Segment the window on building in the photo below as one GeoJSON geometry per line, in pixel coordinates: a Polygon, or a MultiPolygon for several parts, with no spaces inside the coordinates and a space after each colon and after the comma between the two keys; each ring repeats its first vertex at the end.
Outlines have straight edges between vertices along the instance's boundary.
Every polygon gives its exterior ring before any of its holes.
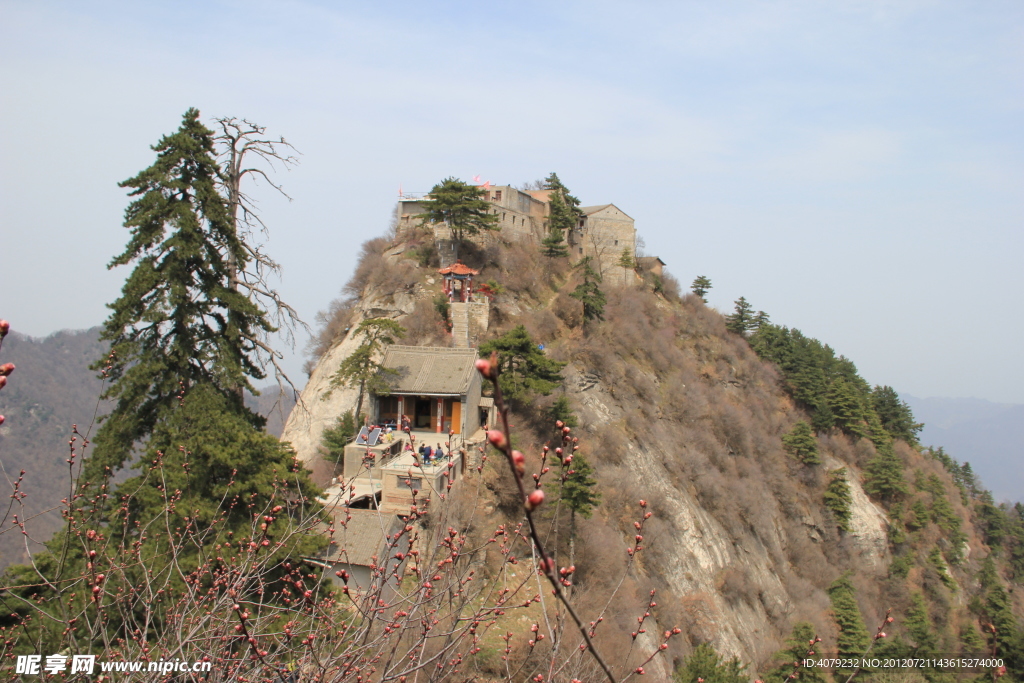
{"type": "Polygon", "coordinates": [[[583,254],[583,249],[581,246],[579,249],[579,253],[582,254],[583,254]]]}
{"type": "Polygon", "coordinates": [[[402,476],[398,476],[397,479],[399,488],[422,490],[422,478],[413,478],[402,476]]]}
{"type": "Polygon", "coordinates": [[[501,201],[502,195],[502,191],[495,191],[494,193],[494,197],[495,201],[501,201]]]}
{"type": "Polygon", "coordinates": [[[619,240],[614,240],[614,245],[617,246],[619,242],[617,241],[619,240]]]}

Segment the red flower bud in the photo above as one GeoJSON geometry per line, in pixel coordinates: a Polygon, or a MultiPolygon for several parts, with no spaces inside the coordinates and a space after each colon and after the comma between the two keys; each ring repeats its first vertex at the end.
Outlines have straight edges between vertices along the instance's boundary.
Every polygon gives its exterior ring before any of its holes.
{"type": "Polygon", "coordinates": [[[2,425],[4,423],[5,419],[6,418],[2,415],[0,415],[0,425],[2,425]]]}
{"type": "Polygon", "coordinates": [[[540,489],[536,489],[530,493],[526,501],[526,506],[527,510],[533,510],[543,504],[545,497],[544,491],[540,489]]]}
{"type": "Polygon", "coordinates": [[[15,370],[15,365],[12,363],[6,363],[1,365],[0,366],[0,375],[8,375],[15,370]]]}
{"type": "Polygon", "coordinates": [[[0,375],[0,389],[1,389],[6,385],[7,381],[7,380],[6,376],[4,376],[0,375]]]}
{"type": "Polygon", "coordinates": [[[645,500],[641,499],[639,502],[639,506],[642,508],[644,508],[647,506],[647,502],[645,500]]]}
{"type": "Polygon", "coordinates": [[[507,441],[503,432],[499,430],[492,429],[487,432],[488,441],[497,448],[503,449],[507,446],[507,441]]]}
{"type": "Polygon", "coordinates": [[[0,338],[1,338],[7,335],[10,329],[10,323],[6,320],[0,319],[0,338]]]}
{"type": "Polygon", "coordinates": [[[475,366],[482,376],[486,378],[491,379],[491,365],[489,361],[485,359],[479,359],[475,361],[475,366]]]}
{"type": "Polygon", "coordinates": [[[516,470],[521,476],[524,473],[525,467],[525,457],[520,451],[514,450],[512,453],[512,460],[516,470]]]}

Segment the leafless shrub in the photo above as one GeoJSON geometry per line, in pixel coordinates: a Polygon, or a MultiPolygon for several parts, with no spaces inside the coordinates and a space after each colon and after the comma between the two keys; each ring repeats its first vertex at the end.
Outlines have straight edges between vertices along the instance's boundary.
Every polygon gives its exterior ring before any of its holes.
{"type": "Polygon", "coordinates": [[[558,294],[552,303],[551,310],[567,327],[574,328],[579,327],[583,322],[583,306],[581,302],[570,297],[563,291],[558,294]]]}
{"type": "Polygon", "coordinates": [[[747,569],[742,566],[732,566],[721,570],[716,578],[716,586],[722,595],[728,600],[734,602],[745,602],[752,605],[758,600],[759,590],[751,578],[747,569]]]}
{"type": "Polygon", "coordinates": [[[406,340],[421,346],[437,346],[444,347],[453,345],[453,339],[446,329],[445,324],[432,301],[425,299],[420,299],[416,301],[414,310],[400,321],[406,329],[406,340]]]}

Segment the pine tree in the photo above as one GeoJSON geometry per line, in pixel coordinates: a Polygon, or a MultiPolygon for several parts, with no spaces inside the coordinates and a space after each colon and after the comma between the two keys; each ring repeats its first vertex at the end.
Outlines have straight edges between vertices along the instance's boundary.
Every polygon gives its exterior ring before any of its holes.
{"type": "Polygon", "coordinates": [[[744,335],[750,330],[754,319],[753,308],[742,295],[735,303],[735,310],[733,314],[726,316],[726,328],[730,331],[737,334],[744,335]]]}
{"type": "Polygon", "coordinates": [[[549,236],[541,241],[543,255],[550,258],[563,258],[568,256],[568,248],[565,242],[564,236],[562,231],[554,227],[549,231],[549,236]]]}
{"type": "Polygon", "coordinates": [[[782,437],[782,442],[787,452],[805,465],[817,465],[821,463],[818,452],[817,441],[810,425],[806,422],[801,420],[796,423],[790,431],[782,437]]]}
{"type": "Polygon", "coordinates": [[[917,435],[923,428],[923,423],[916,423],[910,406],[900,399],[896,391],[891,386],[875,386],[871,394],[871,401],[884,429],[895,439],[901,439],[912,445],[916,445],[918,441],[917,435]]]}
{"type": "Polygon", "coordinates": [[[482,231],[499,230],[498,217],[492,210],[491,203],[484,199],[484,190],[450,176],[434,186],[423,203],[426,212],[419,215],[422,224],[444,222],[451,230],[453,238],[457,244],[463,241],[465,237],[478,234],[482,231]]]}
{"type": "Polygon", "coordinates": [[[845,532],[850,532],[851,509],[852,499],[849,485],[846,479],[846,468],[829,471],[830,480],[823,497],[824,505],[832,512],[837,524],[838,528],[845,532]]]}
{"type": "Polygon", "coordinates": [[[636,262],[632,253],[629,247],[625,247],[622,252],[616,264],[624,270],[624,285],[627,281],[629,271],[636,268],[636,262]]]}
{"type": "Polygon", "coordinates": [[[919,530],[925,527],[928,523],[930,516],[928,509],[922,498],[916,498],[911,506],[911,517],[907,522],[907,527],[913,531],[919,530]]]}
{"type": "Polygon", "coordinates": [[[333,425],[324,430],[322,437],[321,444],[327,459],[336,463],[343,463],[345,447],[353,440],[357,432],[357,424],[352,411],[348,411],[338,418],[333,425]]]}
{"type": "Polygon", "coordinates": [[[507,400],[524,401],[533,394],[549,395],[561,382],[561,370],[565,364],[548,358],[530,337],[524,326],[520,325],[501,336],[481,345],[479,351],[481,357],[487,357],[493,352],[497,352],[501,373],[499,381],[503,395],[507,400]]]}
{"type": "Polygon", "coordinates": [[[602,278],[590,265],[592,259],[588,256],[581,260],[575,267],[582,272],[583,280],[569,296],[582,302],[584,310],[584,320],[604,320],[603,316],[606,298],[599,286],[602,278]]]}
{"type": "Polygon", "coordinates": [[[700,297],[705,304],[707,303],[706,295],[712,288],[712,282],[707,276],[701,275],[694,280],[691,285],[691,289],[693,293],[700,297]]]}
{"type": "Polygon", "coordinates": [[[834,417],[835,425],[852,436],[865,439],[868,435],[866,413],[864,402],[854,386],[844,378],[838,377],[832,383],[826,395],[826,401],[834,417]]]}
{"type": "MultiPolygon", "coordinates": [[[[870,638],[856,600],[856,592],[851,580],[849,572],[832,583],[828,590],[832,608],[833,618],[840,631],[837,640],[837,647],[839,656],[848,658],[859,657],[865,653],[870,643],[870,638]]],[[[853,672],[849,670],[839,670],[844,677],[853,672]]]]}
{"type": "Polygon", "coordinates": [[[751,324],[751,329],[758,330],[762,327],[770,325],[770,316],[766,312],[758,310],[751,324]]]}
{"type": "Polygon", "coordinates": [[[561,499],[568,507],[570,511],[569,541],[570,545],[569,560],[571,565],[575,564],[575,542],[577,534],[577,515],[589,520],[593,507],[599,504],[602,495],[594,488],[598,481],[593,478],[594,470],[579,450],[573,456],[568,475],[562,487],[561,499]]]}
{"type": "Polygon", "coordinates": [[[794,681],[802,683],[826,683],[826,677],[823,669],[812,667],[794,667],[794,662],[801,662],[808,657],[808,652],[816,651],[817,647],[813,642],[817,636],[812,624],[805,622],[799,622],[793,626],[790,637],[786,640],[786,648],[776,653],[774,658],[775,665],[763,676],[763,680],[773,683],[780,683],[794,681]]]}
{"type": "Polygon", "coordinates": [[[569,231],[577,228],[583,215],[579,208],[581,201],[572,195],[566,186],[561,182],[556,173],[552,172],[544,181],[544,189],[549,190],[548,200],[549,208],[549,217],[548,224],[550,229],[564,235],[569,231]]]}
{"type": "Polygon", "coordinates": [[[903,475],[903,463],[890,444],[877,449],[876,454],[866,465],[865,492],[889,502],[908,492],[907,485],[903,475]]]}
{"type": "Polygon", "coordinates": [[[153,146],[158,158],[153,165],[122,184],[135,199],[126,210],[124,224],[132,233],[125,250],[113,259],[109,267],[135,264],[104,326],[101,338],[111,343],[111,356],[96,363],[94,369],[103,370],[109,386],[102,397],[116,401],[95,437],[93,455],[87,462],[87,475],[94,479],[122,466],[137,443],[144,441],[167,411],[174,408],[181,389],[204,383],[225,394],[233,410],[246,415],[258,427],[263,421],[242,406],[243,390],[253,390],[248,378],[261,379],[264,374],[254,359],[257,337],[272,330],[264,312],[231,286],[229,260],[242,269],[249,261],[249,254],[237,234],[217,185],[219,174],[211,131],[199,122],[199,111],[187,110],[179,130],[153,146]]]}
{"type": "Polygon", "coordinates": [[[932,629],[925,600],[921,593],[915,592],[910,595],[910,605],[907,610],[904,625],[915,646],[914,655],[918,657],[930,657],[935,654],[938,644],[938,640],[932,629]]]}
{"type": "Polygon", "coordinates": [[[745,672],[745,668],[736,657],[728,661],[724,660],[710,644],[702,643],[683,661],[682,665],[676,672],[674,677],[675,683],[748,683],[749,679],[745,672]]]}
{"type": "MultiPolygon", "coordinates": [[[[575,429],[578,425],[578,420],[574,413],[572,412],[568,397],[562,394],[547,411],[547,416],[550,423],[553,424],[560,421],[563,425],[575,429]]],[[[561,430],[558,430],[557,436],[561,439],[561,430]]]]}
{"type": "Polygon", "coordinates": [[[338,369],[331,378],[330,388],[323,398],[329,397],[334,388],[345,387],[358,387],[358,395],[355,409],[356,421],[362,422],[362,403],[366,392],[387,396],[390,392],[389,380],[397,376],[397,371],[383,367],[378,359],[385,347],[404,337],[406,329],[393,320],[385,318],[370,318],[362,321],[355,331],[354,336],[364,338],[355,351],[341,362],[338,369]]]}

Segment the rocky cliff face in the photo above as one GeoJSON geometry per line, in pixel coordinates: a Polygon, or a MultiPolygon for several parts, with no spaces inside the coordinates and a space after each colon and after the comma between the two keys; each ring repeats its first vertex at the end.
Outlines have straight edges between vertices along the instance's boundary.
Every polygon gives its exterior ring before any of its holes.
{"type": "Polygon", "coordinates": [[[340,339],[319,359],[300,397],[299,401],[286,420],[281,440],[291,443],[301,461],[312,467],[319,458],[319,449],[324,430],[333,424],[337,418],[347,412],[355,409],[359,392],[353,387],[330,388],[331,378],[343,360],[351,354],[362,342],[351,334],[361,320],[369,318],[401,318],[413,312],[417,300],[430,295],[425,288],[419,287],[401,292],[366,291],[357,304],[349,331],[340,339]]]}

